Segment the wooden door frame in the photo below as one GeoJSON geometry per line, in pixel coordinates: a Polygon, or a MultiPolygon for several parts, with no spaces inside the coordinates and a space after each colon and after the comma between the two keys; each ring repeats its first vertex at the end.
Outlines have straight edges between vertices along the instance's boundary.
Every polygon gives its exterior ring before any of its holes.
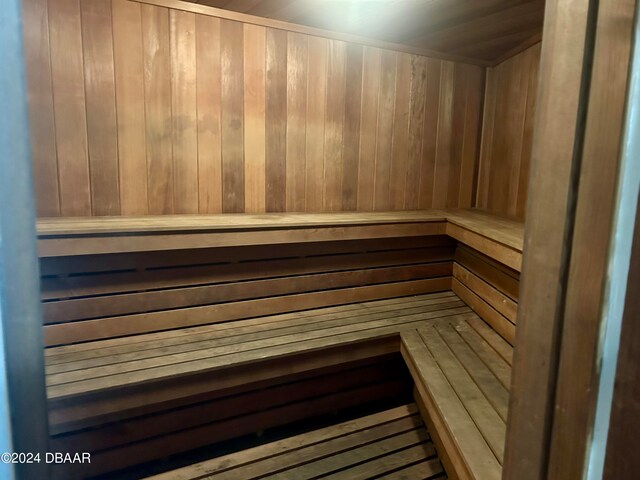
{"type": "Polygon", "coordinates": [[[0,10],[0,66],[0,104],[3,110],[0,119],[0,232],[0,337],[2,342],[0,366],[0,383],[4,438],[1,443],[7,452],[40,454],[40,462],[9,464],[3,460],[0,471],[3,478],[33,479],[49,479],[49,470],[45,457],[48,445],[48,423],[44,371],[41,310],[39,295],[40,289],[36,246],[34,197],[32,183],[29,132],[27,116],[27,103],[22,42],[22,3],[18,0],[8,0],[0,10]]]}
{"type": "Polygon", "coordinates": [[[525,232],[525,245],[503,478],[525,480],[588,478],[593,452],[593,437],[603,359],[603,338],[614,320],[607,310],[611,283],[612,251],[618,200],[628,83],[636,4],[635,0],[547,0],[539,82],[538,101],[525,232]]]}

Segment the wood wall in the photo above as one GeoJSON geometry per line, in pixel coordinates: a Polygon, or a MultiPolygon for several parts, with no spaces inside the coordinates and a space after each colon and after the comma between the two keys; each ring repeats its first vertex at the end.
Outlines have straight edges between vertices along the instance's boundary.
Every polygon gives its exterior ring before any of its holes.
{"type": "Polygon", "coordinates": [[[485,71],[480,67],[256,25],[185,11],[190,4],[175,3],[174,9],[143,2],[124,0],[24,0],[26,57],[38,216],[140,215],[151,214],[286,211],[390,210],[473,205],[485,71]]]}
{"type": "Polygon", "coordinates": [[[482,139],[476,206],[482,209],[521,220],[524,218],[528,189],[533,133],[541,44],[539,43],[519,54],[487,70],[482,139]]]}

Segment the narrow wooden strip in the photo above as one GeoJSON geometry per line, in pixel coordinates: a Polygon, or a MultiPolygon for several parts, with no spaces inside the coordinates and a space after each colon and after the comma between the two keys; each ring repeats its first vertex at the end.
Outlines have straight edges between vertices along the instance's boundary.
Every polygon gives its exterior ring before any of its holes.
{"type": "MultiPolygon", "coordinates": [[[[354,464],[367,461],[373,458],[381,456],[391,451],[405,448],[420,444],[428,440],[428,435],[424,429],[419,429],[396,435],[369,445],[354,448],[338,456],[334,456],[312,462],[299,466],[295,470],[295,478],[301,479],[311,479],[326,475],[354,464]]],[[[426,453],[435,453],[432,446],[426,453]]],[[[277,475],[264,477],[267,478],[277,478],[277,475]]],[[[420,447],[421,452],[424,456],[424,448],[420,447]]]]}
{"type": "Polygon", "coordinates": [[[243,72],[243,24],[227,20],[221,20],[221,116],[222,152],[222,199],[223,213],[239,213],[244,212],[244,142],[243,131],[244,127],[243,72]]]}
{"type": "Polygon", "coordinates": [[[45,354],[47,365],[62,363],[101,356],[129,352],[132,348],[141,350],[183,343],[188,343],[192,340],[205,339],[212,335],[225,334],[225,332],[250,332],[257,328],[270,328],[275,325],[288,325],[296,322],[303,318],[310,319],[317,319],[332,315],[354,316],[364,312],[375,313],[383,311],[397,309],[402,310],[422,305],[429,305],[452,301],[456,298],[452,291],[444,292],[359,303],[352,303],[344,305],[282,314],[237,321],[168,331],[164,332],[125,337],[50,348],[45,349],[45,354]]]}
{"type": "Polygon", "coordinates": [[[454,264],[453,269],[453,275],[459,282],[463,284],[486,302],[510,321],[515,324],[516,318],[517,304],[497,290],[493,288],[479,277],[458,264],[454,264]]]}
{"type": "Polygon", "coordinates": [[[171,67],[172,53],[169,10],[142,4],[142,35],[144,55],[144,73],[146,144],[146,164],[148,192],[148,209],[150,214],[174,214],[174,170],[172,138],[172,71],[171,67]]]}
{"type": "Polygon", "coordinates": [[[452,290],[500,335],[512,345],[515,343],[515,325],[494,309],[480,297],[470,290],[456,279],[452,279],[452,290]]]}
{"type": "Polygon", "coordinates": [[[468,323],[487,343],[491,345],[494,350],[510,365],[512,364],[513,352],[513,347],[506,342],[503,338],[486,323],[481,319],[477,317],[469,319],[468,323]]]}
{"type": "Polygon", "coordinates": [[[221,90],[220,19],[213,17],[196,15],[196,77],[197,111],[198,118],[197,135],[199,214],[222,213],[221,121],[221,90]]]}
{"type": "MultiPolygon", "coordinates": [[[[420,478],[420,479],[429,480],[436,477],[441,478],[439,475],[443,473],[443,468],[439,458],[434,458],[429,460],[425,460],[419,463],[385,475],[385,480],[410,480],[420,478]]],[[[442,480],[447,480],[443,478],[442,480]]]]}
{"type": "Polygon", "coordinates": [[[522,264],[522,253],[509,247],[496,242],[496,241],[478,234],[454,224],[447,222],[447,234],[457,240],[487,255],[492,258],[497,260],[509,267],[519,272],[522,264]]]}
{"type": "Polygon", "coordinates": [[[469,414],[500,464],[502,463],[504,456],[504,442],[506,431],[506,425],[475,383],[472,378],[456,358],[437,332],[435,327],[424,327],[417,330],[451,386],[469,414]]]}
{"type": "Polygon", "coordinates": [[[519,274],[513,270],[501,264],[478,252],[463,246],[459,246],[456,250],[455,257],[456,262],[482,279],[516,302],[518,301],[519,291],[519,274]]]}
{"type": "Polygon", "coordinates": [[[242,460],[238,461],[237,454],[234,453],[177,470],[156,476],[153,480],[194,480],[227,469],[231,465],[240,465],[265,458],[292,450],[322,443],[331,439],[400,419],[408,417],[418,412],[414,403],[339,424],[328,428],[317,430],[242,451],[242,460]]]}
{"type": "Polygon", "coordinates": [[[266,32],[264,27],[252,25],[244,25],[244,122],[244,152],[245,158],[244,173],[245,213],[266,212],[266,195],[265,191],[266,175],[265,151],[266,147],[265,92],[266,55],[266,32]]]}
{"type": "Polygon", "coordinates": [[[426,391],[436,409],[432,414],[440,417],[447,431],[440,434],[450,436],[468,469],[475,478],[486,480],[499,480],[501,476],[501,468],[499,463],[475,424],[442,372],[420,336],[417,332],[403,332],[402,337],[405,360],[410,361],[413,366],[412,374],[416,383],[420,383],[426,391]]]}
{"type": "Polygon", "coordinates": [[[464,368],[477,386],[482,392],[501,418],[502,422],[506,424],[509,398],[509,394],[508,390],[482,361],[478,356],[464,341],[459,334],[454,325],[448,324],[434,325],[435,329],[451,351],[458,361],[464,368]]]}
{"type": "Polygon", "coordinates": [[[175,235],[168,234],[142,235],[123,237],[80,237],[72,239],[54,238],[39,241],[39,256],[44,257],[54,256],[81,255],[145,251],[179,250],[195,248],[204,248],[305,242],[332,241],[375,238],[411,236],[438,235],[445,234],[446,222],[427,222],[413,224],[407,223],[392,225],[358,226],[322,228],[303,228],[291,230],[247,231],[241,232],[189,234],[175,235]]]}
{"type": "Polygon", "coordinates": [[[501,357],[492,346],[488,343],[471,327],[467,324],[459,323],[453,326],[465,342],[491,371],[508,392],[510,388],[511,370],[510,364],[501,357]]]}
{"type": "MultiPolygon", "coordinates": [[[[384,475],[385,479],[394,477],[396,475],[387,473],[389,472],[415,462],[434,456],[435,452],[432,442],[426,442],[421,444],[394,452],[383,455],[367,462],[327,476],[325,478],[337,480],[364,480],[369,479],[378,475],[384,475]]],[[[442,472],[442,468],[436,458],[432,464],[430,471],[432,475],[442,472]]]]}
{"type": "Polygon", "coordinates": [[[116,104],[118,131],[118,150],[121,215],[144,215],[148,213],[146,153],[145,100],[144,87],[144,55],[142,42],[141,5],[127,0],[113,0],[112,6],[115,72],[116,104]]]}
{"type": "Polygon", "coordinates": [[[85,298],[44,303],[44,324],[68,322],[78,320],[189,307],[242,300],[316,291],[330,289],[411,280],[449,275],[451,264],[441,263],[415,266],[392,267],[300,276],[217,285],[173,289],[169,290],[92,298],[85,298]]]}
{"type": "MultiPolygon", "coordinates": [[[[364,443],[382,441],[386,438],[413,431],[421,426],[422,422],[418,414],[391,422],[375,425],[363,430],[324,441],[305,448],[293,449],[289,452],[266,458],[238,468],[234,468],[214,476],[215,480],[246,478],[255,478],[270,475],[274,475],[283,478],[290,475],[299,478],[304,478],[304,471],[313,463],[326,457],[328,461],[340,462],[340,459],[351,451],[358,448],[364,443]]],[[[237,454],[238,460],[242,461],[242,456],[237,454]]]]}
{"type": "MultiPolygon", "coordinates": [[[[452,275],[451,251],[450,247],[440,248],[399,251],[329,255],[314,257],[268,260],[251,262],[251,268],[246,264],[212,264],[203,259],[202,264],[186,265],[174,268],[157,269],[148,264],[146,272],[122,271],[118,273],[101,273],[96,275],[70,276],[59,278],[45,278],[41,280],[41,300],[70,299],[77,297],[89,297],[99,295],[136,293],[142,291],[170,289],[178,287],[191,287],[250,280],[272,279],[299,275],[324,273],[406,265],[434,264],[434,272],[439,271],[436,263],[448,263],[448,270],[443,271],[442,275],[452,275]]],[[[50,308],[55,309],[58,302],[45,302],[44,309],[50,308]]]]}
{"type": "Polygon", "coordinates": [[[451,278],[444,277],[432,279],[403,282],[392,284],[350,288],[336,291],[329,291],[232,303],[224,306],[198,307],[169,312],[160,312],[75,322],[44,327],[45,345],[49,346],[112,337],[191,326],[288,311],[293,308],[298,310],[396,296],[400,296],[446,290],[450,287],[451,278]]]}

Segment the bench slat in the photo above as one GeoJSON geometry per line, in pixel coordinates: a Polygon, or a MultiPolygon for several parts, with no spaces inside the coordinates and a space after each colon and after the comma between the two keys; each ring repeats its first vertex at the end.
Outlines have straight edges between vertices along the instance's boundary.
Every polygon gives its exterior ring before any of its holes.
{"type": "MultiPolygon", "coordinates": [[[[501,467],[499,462],[475,423],[430,352],[419,333],[411,331],[402,333],[402,343],[408,355],[405,359],[413,365],[414,380],[420,383],[430,398],[430,402],[437,410],[432,413],[443,419],[446,432],[440,432],[450,437],[461,452],[462,460],[475,478],[479,480],[501,480],[501,467]]],[[[453,451],[447,453],[453,456],[453,451]]]]}
{"type": "MultiPolygon", "coordinates": [[[[460,363],[438,333],[435,327],[421,327],[418,331],[423,340],[444,376],[482,435],[500,464],[503,460],[504,448],[504,441],[506,433],[506,425],[469,374],[460,363]]],[[[432,382],[427,382],[427,389],[432,390],[432,382]]]]}

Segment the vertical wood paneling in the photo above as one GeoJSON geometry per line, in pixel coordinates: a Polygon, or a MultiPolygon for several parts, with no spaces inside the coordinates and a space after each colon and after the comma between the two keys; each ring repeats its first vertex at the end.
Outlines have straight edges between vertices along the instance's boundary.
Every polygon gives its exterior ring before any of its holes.
{"type": "Polygon", "coordinates": [[[345,109],[346,75],[346,43],[331,39],[329,43],[327,81],[327,104],[325,124],[324,165],[324,211],[340,211],[342,207],[343,153],[345,109]]]}
{"type": "Polygon", "coordinates": [[[486,90],[484,102],[484,117],[476,202],[476,207],[523,220],[528,190],[529,167],[530,163],[540,49],[539,43],[519,54],[488,70],[486,90]]]}
{"type": "Polygon", "coordinates": [[[541,49],[541,45],[539,44],[524,52],[530,67],[528,78],[526,107],[525,108],[525,118],[523,132],[523,136],[518,183],[516,207],[515,214],[516,218],[524,219],[525,211],[528,195],[529,176],[533,141],[533,135],[538,85],[539,61],[541,49]]]}
{"type": "Polygon", "coordinates": [[[409,113],[411,88],[411,55],[404,53],[400,53],[398,59],[397,65],[395,103],[393,126],[392,149],[389,197],[389,203],[392,210],[402,210],[404,206],[404,197],[406,182],[408,147],[409,113]]]}
{"type": "Polygon", "coordinates": [[[422,143],[424,126],[425,112],[426,83],[427,79],[426,61],[424,57],[411,56],[411,78],[410,101],[408,133],[408,145],[403,208],[411,210],[419,208],[420,182],[420,176],[422,156],[422,143]]]}
{"type": "Polygon", "coordinates": [[[23,24],[25,63],[27,86],[32,158],[34,183],[34,191],[37,192],[36,204],[37,216],[42,217],[60,216],[60,207],[54,114],[49,35],[48,0],[32,0],[23,2],[23,24]]]}
{"type": "Polygon", "coordinates": [[[314,212],[322,211],[324,203],[324,142],[327,82],[328,40],[323,38],[315,37],[309,37],[308,52],[308,79],[307,102],[306,135],[306,154],[305,211],[314,212]]]}
{"type": "Polygon", "coordinates": [[[174,181],[174,208],[176,213],[198,213],[198,182],[197,133],[196,60],[196,31],[195,17],[194,13],[170,10],[171,57],[172,138],[174,181]]]}
{"type": "Polygon", "coordinates": [[[169,214],[174,212],[173,168],[172,153],[172,126],[171,53],[169,18],[169,10],[148,5],[142,5],[142,35],[144,54],[145,121],[146,129],[147,180],[148,186],[148,208],[150,214],[169,214]]]}
{"type": "Polygon", "coordinates": [[[116,100],[118,131],[119,172],[121,203],[121,211],[123,215],[143,215],[148,213],[147,188],[146,141],[143,57],[141,18],[141,4],[124,0],[113,0],[112,7],[116,88],[116,100]]]}
{"type": "Polygon", "coordinates": [[[266,31],[264,27],[246,24],[244,28],[244,88],[245,142],[244,146],[245,162],[245,211],[249,213],[264,212],[266,196],[265,191],[265,72],[266,65],[265,58],[266,31]]]}
{"type": "Polygon", "coordinates": [[[437,149],[439,105],[442,60],[433,59],[427,59],[427,73],[425,103],[425,115],[422,139],[422,158],[420,174],[420,187],[419,208],[424,209],[431,208],[433,204],[434,181],[434,177],[437,149]]]}
{"type": "Polygon", "coordinates": [[[460,67],[467,79],[465,98],[464,127],[462,148],[461,171],[459,182],[459,195],[457,203],[457,207],[468,208],[473,207],[473,202],[477,180],[477,174],[480,128],[480,112],[482,108],[482,89],[484,72],[482,68],[465,64],[460,67]]]}
{"type": "Polygon", "coordinates": [[[266,208],[267,212],[279,212],[285,210],[286,202],[286,135],[287,113],[287,33],[281,30],[267,29],[266,66],[266,208]]]}
{"type": "Polygon", "coordinates": [[[112,30],[111,5],[110,0],[83,0],[81,4],[85,86],[88,148],[90,168],[90,183],[92,215],[120,215],[120,206],[118,171],[117,130],[115,96],[115,85],[112,30]]]}
{"type": "MultiPolygon", "coordinates": [[[[34,135],[34,160],[41,215],[118,215],[228,212],[386,210],[471,205],[476,186],[478,138],[484,72],[482,68],[253,25],[129,0],[49,0],[57,5],[50,21],[44,0],[32,0],[25,9],[30,105],[34,135]]],[[[525,184],[528,160],[519,165],[508,163],[509,173],[519,177],[511,193],[517,212],[524,204],[521,185],[525,184]]],[[[527,96],[528,107],[517,128],[523,134],[522,151],[531,140],[532,96],[527,96]]],[[[480,174],[479,191],[488,190],[496,175],[488,168],[489,175],[480,174]]],[[[522,78],[527,91],[536,89],[531,77],[522,78]]],[[[498,151],[507,151],[503,137],[496,137],[498,151]]],[[[504,112],[510,96],[494,110],[504,112]]]]}
{"type": "Polygon", "coordinates": [[[196,66],[198,129],[197,135],[198,147],[198,179],[199,213],[222,213],[222,188],[221,139],[220,122],[221,82],[220,59],[220,22],[218,18],[201,15],[196,15],[196,66]]]}
{"type": "Polygon", "coordinates": [[[89,168],[87,143],[85,95],[84,79],[81,17],[79,0],[49,0],[50,39],[52,78],[58,164],[61,212],[65,216],[87,216],[92,214],[91,207],[89,168]]]}
{"type": "Polygon", "coordinates": [[[230,213],[240,213],[244,211],[244,134],[243,109],[244,105],[243,96],[243,24],[233,21],[221,20],[221,66],[222,78],[221,82],[222,144],[222,176],[223,212],[230,213]]]}
{"type": "Polygon", "coordinates": [[[432,207],[437,208],[443,208],[447,206],[450,169],[452,159],[453,121],[453,109],[455,64],[446,61],[442,62],[440,82],[440,94],[438,112],[438,120],[435,163],[433,179],[433,194],[432,207]]]}
{"type": "Polygon", "coordinates": [[[397,52],[383,51],[381,62],[381,78],[378,107],[378,119],[374,194],[374,210],[381,211],[390,210],[389,197],[389,190],[393,127],[393,116],[395,103],[397,52]]]}
{"type": "Polygon", "coordinates": [[[374,202],[374,189],[378,118],[378,104],[380,89],[381,63],[381,50],[371,47],[364,47],[363,70],[362,103],[361,115],[358,179],[358,189],[357,210],[362,211],[368,211],[373,210],[374,202]]]}
{"type": "Polygon", "coordinates": [[[293,212],[303,211],[305,207],[306,159],[306,117],[308,49],[307,36],[295,33],[288,33],[287,44],[287,112],[286,157],[286,210],[293,212]]]}
{"type": "Polygon", "coordinates": [[[346,57],[346,79],[345,108],[343,167],[342,192],[342,211],[353,211],[357,209],[359,145],[361,115],[363,67],[363,49],[361,45],[347,44],[346,57]]]}
{"type": "Polygon", "coordinates": [[[464,139],[465,117],[466,98],[467,86],[467,74],[462,65],[456,65],[454,71],[452,126],[451,141],[451,155],[449,161],[449,172],[446,207],[457,207],[460,190],[462,153],[464,139]]]}

